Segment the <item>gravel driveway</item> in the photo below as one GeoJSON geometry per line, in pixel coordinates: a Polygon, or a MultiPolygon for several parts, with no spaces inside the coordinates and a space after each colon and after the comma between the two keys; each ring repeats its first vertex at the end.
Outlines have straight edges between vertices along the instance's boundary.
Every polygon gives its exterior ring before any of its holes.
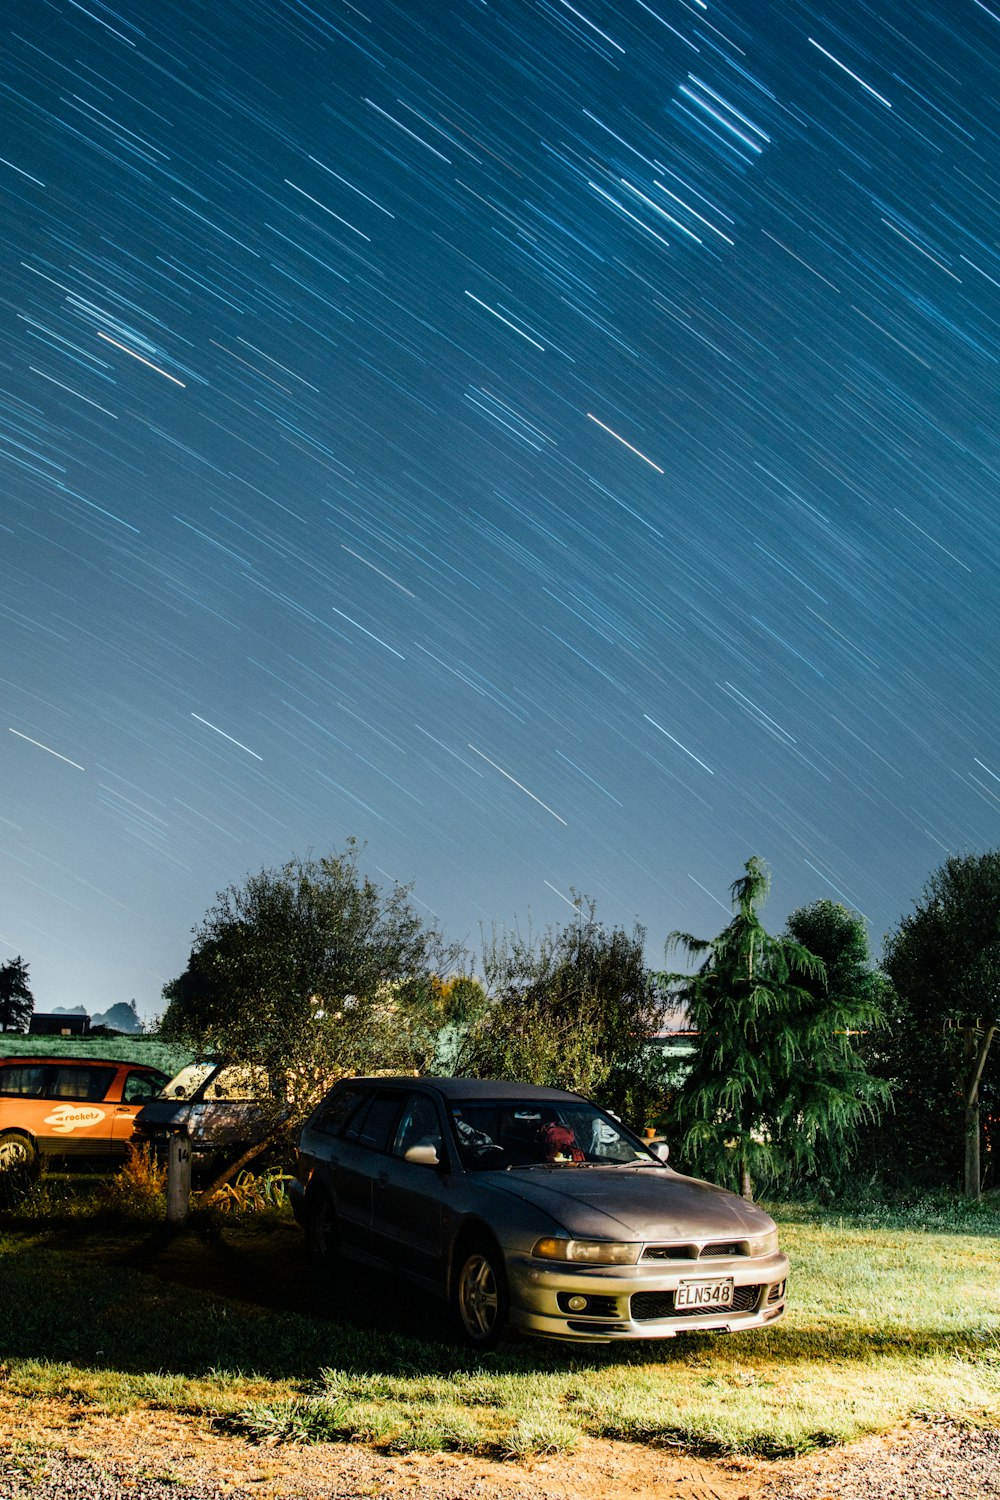
{"type": "Polygon", "coordinates": [[[912,1424],[902,1431],[791,1461],[770,1464],[740,1459],[712,1463],[674,1450],[595,1442],[570,1455],[525,1465],[500,1464],[458,1455],[414,1455],[392,1458],[361,1447],[326,1445],[302,1449],[254,1449],[187,1427],[161,1443],[133,1432],[122,1435],[127,1453],[108,1451],[108,1432],[74,1428],[65,1445],[24,1445],[8,1427],[0,1447],[0,1500],[275,1500],[458,1500],[987,1500],[1000,1499],[1000,1431],[969,1429],[942,1420],[912,1424]]]}

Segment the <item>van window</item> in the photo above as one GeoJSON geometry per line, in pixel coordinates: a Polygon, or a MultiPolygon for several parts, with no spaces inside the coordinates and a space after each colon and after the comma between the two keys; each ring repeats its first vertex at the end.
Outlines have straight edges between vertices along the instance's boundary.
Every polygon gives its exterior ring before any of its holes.
{"type": "Polygon", "coordinates": [[[32,1064],[15,1064],[0,1067],[0,1096],[39,1098],[46,1096],[46,1087],[49,1077],[54,1070],[51,1066],[32,1064]]]}
{"type": "Polygon", "coordinates": [[[98,1102],[104,1099],[117,1073],[117,1067],[87,1067],[68,1065],[61,1065],[54,1069],[55,1077],[48,1091],[48,1097],[91,1102],[98,1102]]]}

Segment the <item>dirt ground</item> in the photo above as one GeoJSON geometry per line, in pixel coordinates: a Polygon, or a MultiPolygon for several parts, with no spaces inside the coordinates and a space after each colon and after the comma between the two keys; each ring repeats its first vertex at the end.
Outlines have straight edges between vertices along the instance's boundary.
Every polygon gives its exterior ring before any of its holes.
{"type": "Polygon", "coordinates": [[[763,1500],[832,1500],[855,1496],[985,1500],[1000,1495],[1000,1433],[967,1431],[944,1421],[916,1423],[891,1434],[789,1461],[767,1462],[736,1458],[714,1462],[668,1447],[651,1448],[606,1441],[585,1441],[574,1453],[521,1463],[501,1463],[453,1454],[387,1456],[361,1446],[257,1447],[218,1432],[206,1418],[143,1410],[116,1419],[50,1400],[25,1401],[0,1395],[0,1500],[85,1497],[89,1500],[170,1496],[175,1500],[246,1500],[368,1500],[405,1495],[410,1500],[763,1500]]]}

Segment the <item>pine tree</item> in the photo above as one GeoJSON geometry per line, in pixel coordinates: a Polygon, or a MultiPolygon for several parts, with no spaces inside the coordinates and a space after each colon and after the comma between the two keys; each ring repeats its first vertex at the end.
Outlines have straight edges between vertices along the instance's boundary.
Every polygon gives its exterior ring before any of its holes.
{"type": "Polygon", "coordinates": [[[28,966],[20,956],[0,966],[0,1031],[25,1031],[34,1009],[34,998],[28,984],[28,966]]]}
{"type": "Polygon", "coordinates": [[[825,963],[800,942],[767,934],[756,911],[769,893],[769,875],[762,861],[753,857],[731,889],[735,917],[717,938],[705,940],[674,932],[668,940],[668,950],[679,947],[702,963],[695,973],[665,975],[697,1036],[696,1057],[676,1101],[675,1122],[682,1135],[679,1155],[715,1180],[730,1183],[749,1199],[755,1182],[772,1186],[818,1168],[823,1143],[833,1137],[844,1140],[860,1120],[877,1109],[886,1085],[868,1077],[847,1033],[860,1018],[873,1025],[876,1017],[870,1006],[841,995],[827,996],[825,963]]]}

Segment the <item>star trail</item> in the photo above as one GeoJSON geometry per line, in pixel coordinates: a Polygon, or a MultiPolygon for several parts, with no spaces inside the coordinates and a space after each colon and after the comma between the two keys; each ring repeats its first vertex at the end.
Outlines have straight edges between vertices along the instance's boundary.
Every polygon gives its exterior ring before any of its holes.
{"type": "Polygon", "coordinates": [[[875,951],[946,855],[1000,844],[998,381],[1000,374],[1000,15],[976,0],[797,0],[311,0],[8,0],[1,23],[0,593],[0,958],[25,957],[38,1008],[131,1000],[152,1017],[216,891],[256,869],[366,841],[365,867],[406,883],[451,939],[478,946],[480,928],[565,921],[568,891],[589,894],[606,922],[644,923],[654,964],[668,930],[719,931],[729,886],[753,853],[772,867],[771,927],[793,907],[829,895],[865,914],[875,951]]]}

